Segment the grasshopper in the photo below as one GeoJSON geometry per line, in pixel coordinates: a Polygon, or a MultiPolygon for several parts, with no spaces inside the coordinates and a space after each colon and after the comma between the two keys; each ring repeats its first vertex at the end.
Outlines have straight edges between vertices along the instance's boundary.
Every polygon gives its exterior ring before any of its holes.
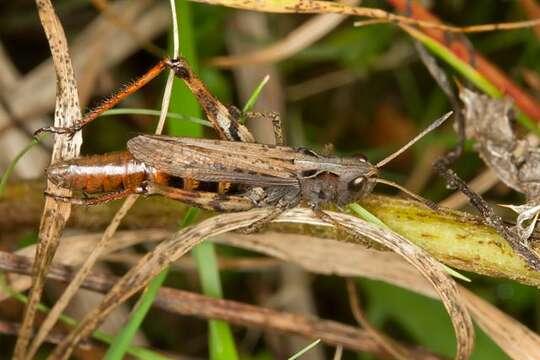
{"type": "MultiPolygon", "coordinates": [[[[56,185],[94,196],[64,198],[53,195],[57,199],[79,204],[91,205],[125,197],[130,194],[161,195],[205,209],[223,212],[232,211],[243,211],[259,207],[273,208],[269,218],[275,217],[285,210],[304,204],[317,211],[323,205],[331,204],[342,206],[357,200],[369,193],[377,182],[393,185],[415,198],[419,198],[396,184],[379,178],[379,169],[404,151],[430,131],[442,124],[452,113],[447,114],[437,120],[403,147],[374,166],[363,157],[340,157],[319,154],[309,149],[287,147],[282,144],[281,124],[278,114],[269,114],[273,121],[277,145],[255,143],[253,137],[247,128],[238,121],[242,114],[238,109],[224,105],[210,93],[204,84],[193,72],[184,58],[163,60],[143,76],[89,113],[73,128],[46,128],[39,130],[57,133],[74,133],[108,109],[144,85],[166,68],[172,69],[176,75],[183,80],[195,95],[221,140],[200,139],[154,135],[140,135],[128,141],[127,146],[128,151],[83,157],[54,164],[47,169],[48,178],[56,185]]],[[[265,116],[258,112],[247,116],[265,116]]]]}

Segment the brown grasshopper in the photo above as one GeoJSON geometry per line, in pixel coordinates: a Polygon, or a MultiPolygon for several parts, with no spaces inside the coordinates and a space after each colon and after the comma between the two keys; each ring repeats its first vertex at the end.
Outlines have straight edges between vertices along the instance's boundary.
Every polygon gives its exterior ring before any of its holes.
{"type": "Polygon", "coordinates": [[[183,79],[197,98],[215,129],[223,140],[215,140],[155,135],[140,135],[127,142],[128,151],[83,157],[54,164],[47,171],[49,179],[56,185],[95,196],[91,197],[67,198],[55,197],[60,200],[91,205],[125,197],[130,194],[161,195],[205,209],[219,211],[243,211],[258,207],[273,207],[272,217],[303,202],[315,210],[325,204],[345,205],[358,199],[371,191],[377,182],[393,185],[417,198],[398,185],[378,178],[379,168],[400,154],[426,134],[444,122],[452,113],[447,114],[436,121],[402,148],[374,166],[363,157],[341,157],[322,155],[308,149],[283,146],[279,116],[272,115],[278,145],[257,144],[246,127],[238,121],[241,114],[236,108],[225,106],[213,96],[191,70],[185,59],[172,60],[163,60],[146,74],[84,117],[74,129],[46,128],[42,130],[58,133],[73,133],[146,83],[167,67],[173,69],[176,75],[183,79]]]}

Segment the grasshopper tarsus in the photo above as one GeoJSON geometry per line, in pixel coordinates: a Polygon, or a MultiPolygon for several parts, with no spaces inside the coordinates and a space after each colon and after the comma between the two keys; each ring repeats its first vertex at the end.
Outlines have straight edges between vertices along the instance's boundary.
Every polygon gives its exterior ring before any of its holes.
{"type": "Polygon", "coordinates": [[[51,133],[59,135],[67,135],[72,139],[78,131],[79,131],[83,128],[80,126],[76,125],[72,127],[55,127],[57,126],[44,127],[39,129],[34,132],[34,138],[36,138],[41,134],[47,132],[47,133],[51,133]]]}
{"type": "Polygon", "coordinates": [[[180,57],[179,58],[175,58],[165,59],[165,65],[169,68],[173,70],[176,75],[177,76],[182,79],[187,80],[191,79],[191,74],[192,74],[191,70],[187,65],[187,63],[184,58],[180,57]]]}

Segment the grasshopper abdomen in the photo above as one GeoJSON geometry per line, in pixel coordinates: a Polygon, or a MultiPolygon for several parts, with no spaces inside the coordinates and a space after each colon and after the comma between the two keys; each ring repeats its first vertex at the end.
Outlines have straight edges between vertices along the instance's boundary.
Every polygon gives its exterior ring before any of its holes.
{"type": "MultiPolygon", "coordinates": [[[[134,158],[130,152],[116,152],[99,155],[86,156],[66,161],[59,162],[50,166],[47,170],[48,179],[58,186],[90,195],[99,195],[124,192],[145,194],[146,183],[166,186],[184,190],[197,191],[210,191],[219,194],[228,193],[234,189],[229,182],[210,182],[170,175],[134,158]]],[[[117,198],[105,196],[102,200],[107,201],[117,198]]]]}
{"type": "Polygon", "coordinates": [[[52,165],[47,169],[48,179],[57,185],[65,188],[90,194],[115,192],[138,187],[142,182],[154,177],[160,178],[156,170],[134,159],[132,155],[128,152],[114,152],[106,154],[81,157],[76,159],[60,162],[52,165]]]}

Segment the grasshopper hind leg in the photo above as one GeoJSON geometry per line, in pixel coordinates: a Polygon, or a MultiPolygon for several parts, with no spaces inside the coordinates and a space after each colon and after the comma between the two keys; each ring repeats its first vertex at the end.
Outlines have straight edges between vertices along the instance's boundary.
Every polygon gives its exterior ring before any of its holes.
{"type": "Polygon", "coordinates": [[[203,191],[181,189],[149,182],[140,187],[137,191],[138,194],[145,195],[159,195],[207,210],[222,212],[229,212],[246,211],[256,207],[253,201],[246,196],[236,195],[229,195],[203,191]]]}
{"type": "Polygon", "coordinates": [[[46,192],[44,194],[53,198],[58,201],[69,203],[76,205],[83,205],[88,206],[93,205],[97,205],[124,198],[136,192],[133,188],[120,191],[114,192],[97,196],[90,197],[86,194],[83,194],[83,197],[76,197],[62,196],[46,192]]]}

